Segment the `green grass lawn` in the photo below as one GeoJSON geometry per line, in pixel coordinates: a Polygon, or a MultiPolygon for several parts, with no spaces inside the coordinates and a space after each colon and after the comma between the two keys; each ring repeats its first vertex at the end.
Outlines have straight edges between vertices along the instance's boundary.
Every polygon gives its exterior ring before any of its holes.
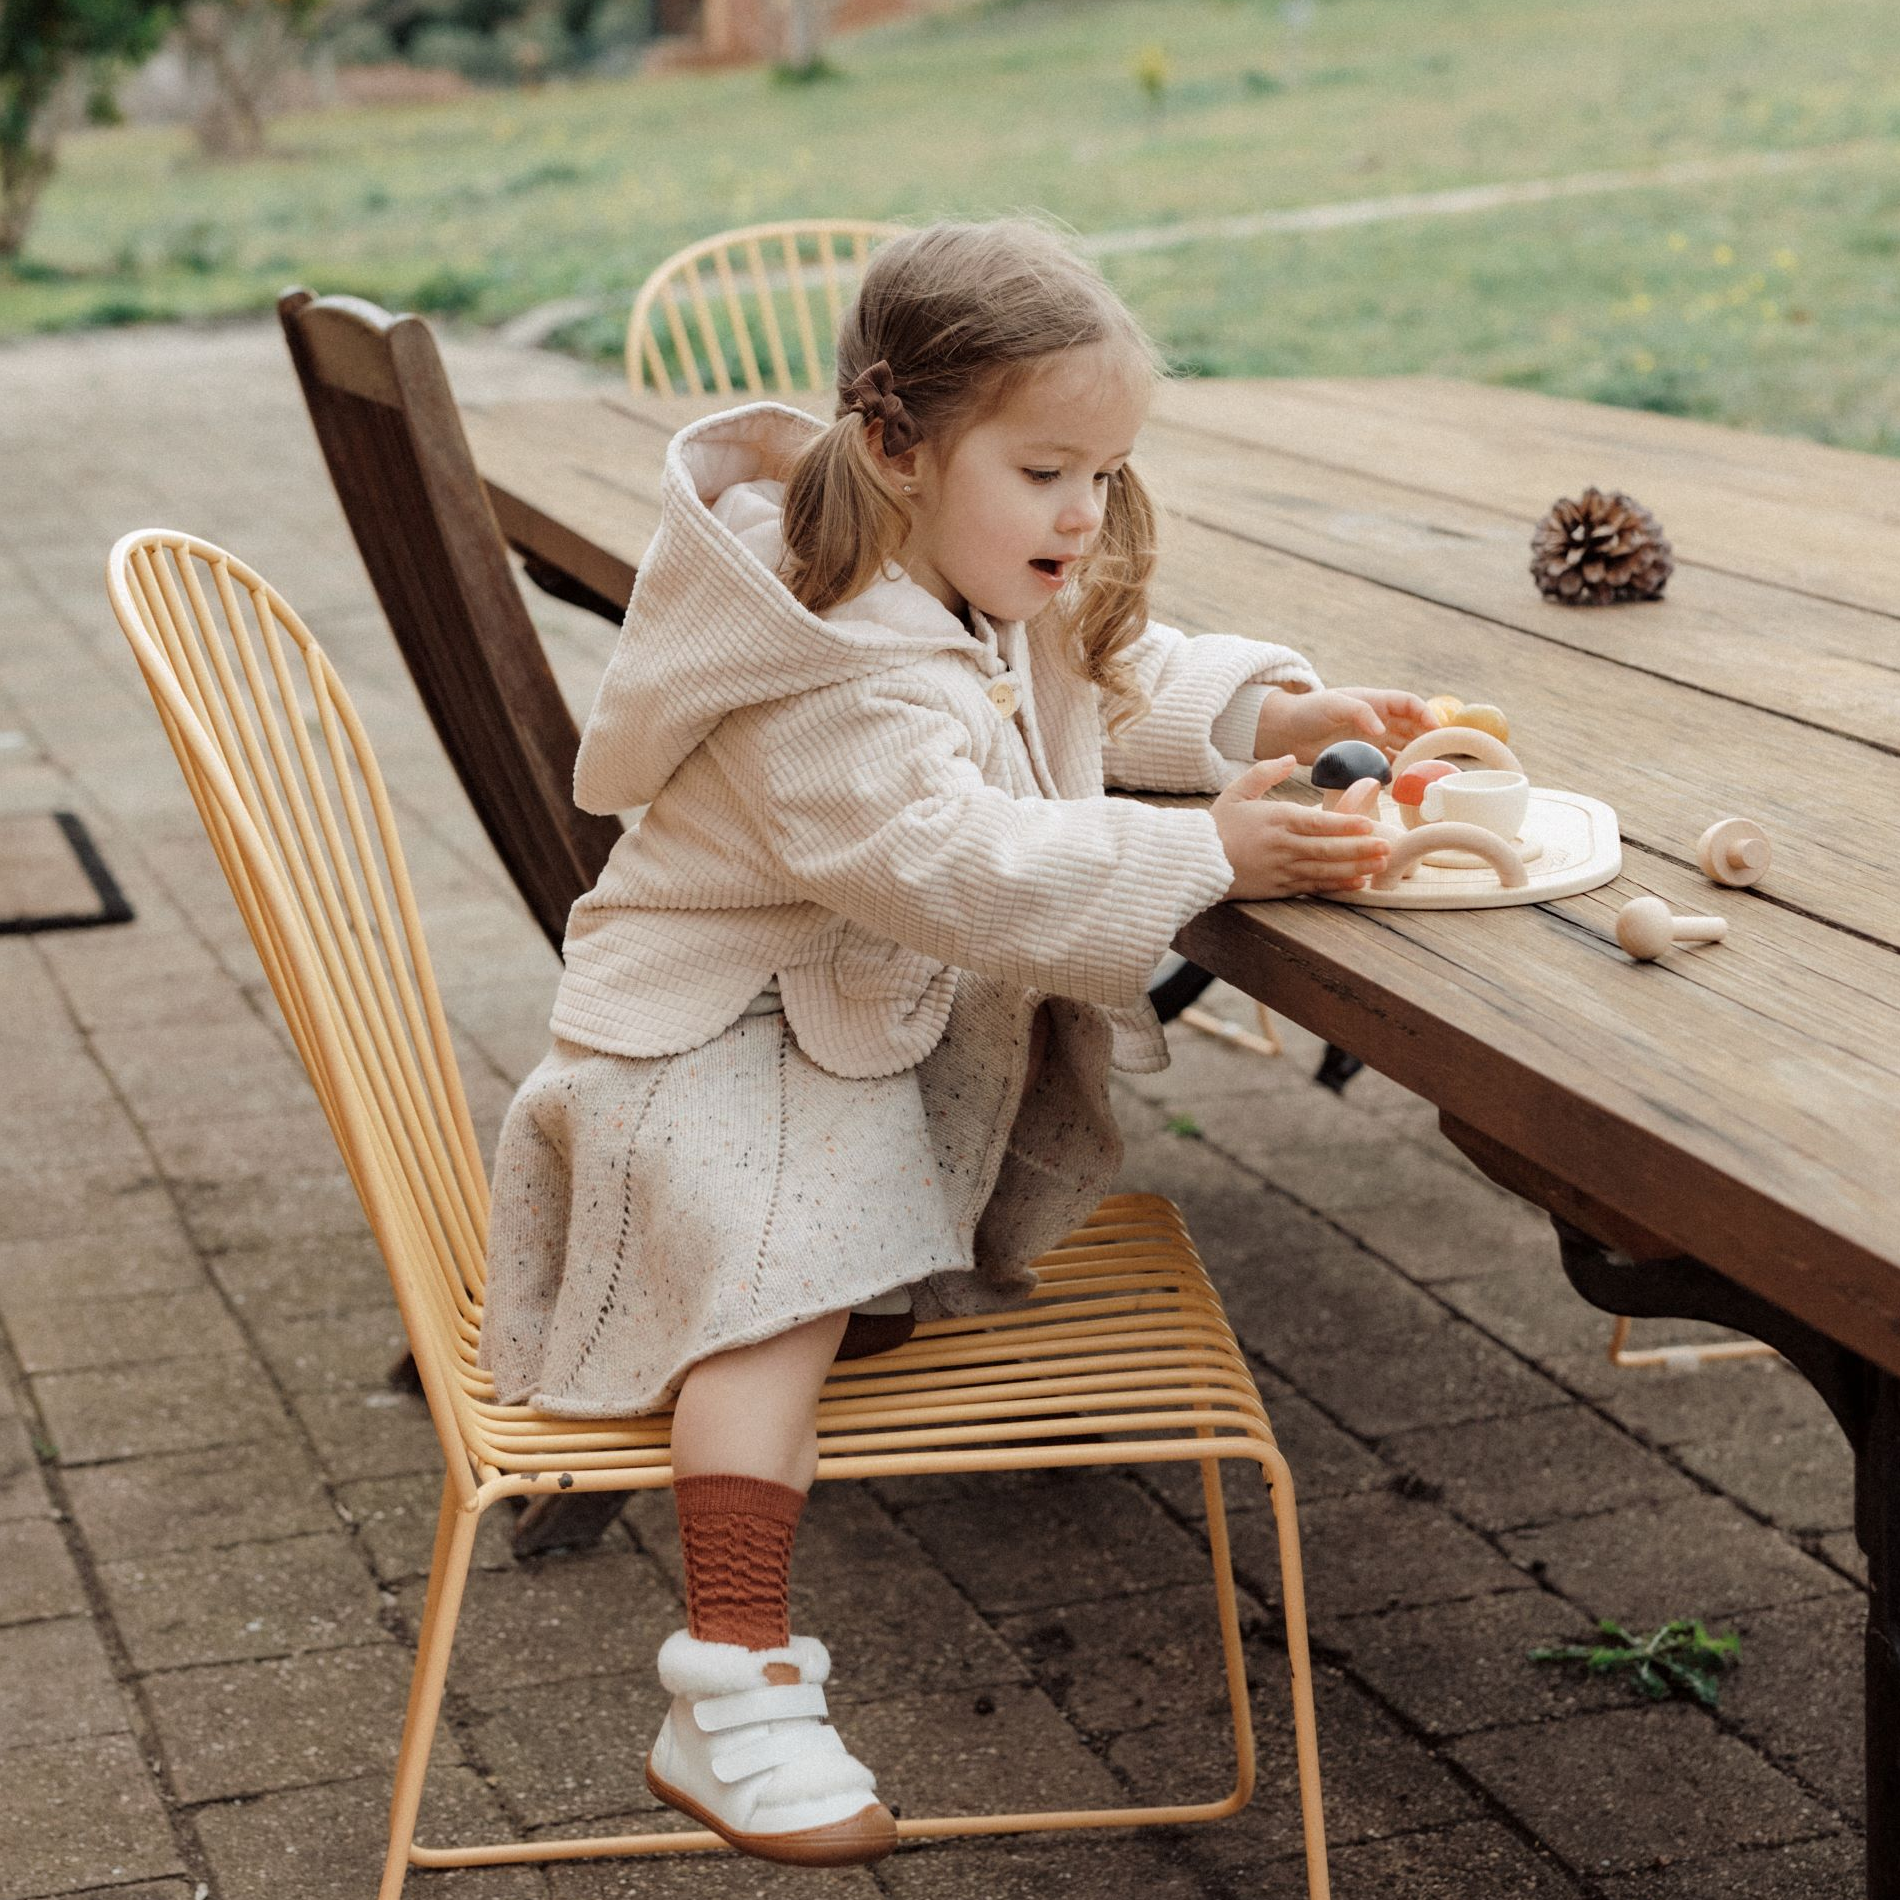
{"type": "Polygon", "coordinates": [[[1111,257],[1104,266],[1182,365],[1208,373],[1369,374],[1428,371],[1671,410],[1900,454],[1900,6],[1874,0],[1318,0],[1296,47],[1277,0],[1021,0],[851,38],[833,47],[842,80],[792,88],[757,70],[492,93],[444,106],[286,117],[272,128],[277,156],[242,168],[199,165],[182,130],[126,128],[72,138],[20,272],[0,276],[0,338],[52,327],[258,312],[291,280],[485,324],[573,293],[609,300],[559,340],[589,355],[617,356],[627,301],[647,269],[682,242],[729,224],[778,215],[982,213],[1039,205],[1085,232],[1729,153],[1827,148],[1826,161],[1789,174],[1111,257]],[[1162,106],[1150,105],[1132,71],[1147,47],[1160,47],[1170,74],[1162,106]]]}

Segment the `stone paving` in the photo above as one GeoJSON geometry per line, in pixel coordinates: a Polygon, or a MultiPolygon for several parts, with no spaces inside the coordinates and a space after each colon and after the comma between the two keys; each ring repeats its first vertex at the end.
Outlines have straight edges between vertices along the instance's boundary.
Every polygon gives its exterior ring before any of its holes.
{"type": "MultiPolygon", "coordinates": [[[[555,963],[493,860],[414,699],[330,492],[272,326],[44,340],[0,353],[0,734],[0,813],[78,811],[138,910],[133,925],[0,940],[0,1900],[109,1891],[120,1900],[324,1900],[372,1893],[441,1467],[425,1413],[384,1381],[401,1340],[386,1281],[100,585],[105,549],[130,527],[182,526],[231,547],[276,581],[327,644],[365,716],[390,779],[483,1140],[541,1049],[555,963]]],[[[1682,1373],[1613,1371],[1604,1321],[1568,1292],[1543,1219],[1481,1181],[1438,1136],[1430,1107],[1368,1071],[1339,1099],[1310,1082],[1317,1047],[1291,1028],[1285,1060],[1262,1061],[1175,1025],[1173,1069],[1119,1084],[1130,1184],[1176,1198],[1229,1301],[1299,1484],[1336,1893],[1489,1900],[1848,1896],[1859,1886],[1859,1579],[1846,1451],[1816,1398],[1777,1361],[1682,1373]],[[1742,1631],[1745,1657],[1713,1715],[1530,1663],[1530,1645],[1581,1636],[1599,1614],[1647,1625],[1686,1611],[1742,1631]]],[[[1228,1784],[1198,1481],[1179,1470],[821,1486],[799,1547],[795,1618],[835,1646],[844,1730],[910,1810],[1206,1798],[1228,1784]]],[[[424,1816],[427,1838],[606,1830],[650,1810],[637,1767],[658,1715],[651,1654],[682,1617],[668,1503],[646,1496],[596,1552],[513,1563],[500,1515],[484,1527],[424,1816]]],[[[1259,1797],[1239,1819],[1204,1829],[937,1845],[833,1878],[828,1891],[911,1900],[1300,1894],[1272,1522],[1261,1487],[1228,1475],[1263,1763],[1259,1797]]],[[[726,1858],[412,1874],[411,1896],[720,1899],[800,1891],[810,1877],[726,1858]]],[[[561,393],[589,380],[564,360],[465,342],[449,358],[463,395],[561,393]]],[[[584,707],[612,629],[533,596],[562,683],[584,707]]]]}

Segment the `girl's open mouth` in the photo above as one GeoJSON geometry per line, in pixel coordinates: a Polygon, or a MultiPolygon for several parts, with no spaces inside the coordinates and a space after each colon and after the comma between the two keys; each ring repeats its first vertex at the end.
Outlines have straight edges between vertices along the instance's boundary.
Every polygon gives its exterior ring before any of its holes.
{"type": "Polygon", "coordinates": [[[1068,560],[1059,560],[1038,557],[1031,560],[1030,565],[1047,584],[1053,587],[1061,587],[1071,564],[1068,560]]]}

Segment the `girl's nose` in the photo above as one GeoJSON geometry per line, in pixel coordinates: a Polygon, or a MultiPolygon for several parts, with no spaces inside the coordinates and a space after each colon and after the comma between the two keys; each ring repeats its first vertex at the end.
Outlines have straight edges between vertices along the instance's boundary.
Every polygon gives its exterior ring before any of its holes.
{"type": "Polygon", "coordinates": [[[1067,503],[1059,514],[1055,525],[1058,532],[1091,535],[1099,529],[1103,518],[1103,508],[1092,492],[1086,500],[1073,500],[1067,503]]]}

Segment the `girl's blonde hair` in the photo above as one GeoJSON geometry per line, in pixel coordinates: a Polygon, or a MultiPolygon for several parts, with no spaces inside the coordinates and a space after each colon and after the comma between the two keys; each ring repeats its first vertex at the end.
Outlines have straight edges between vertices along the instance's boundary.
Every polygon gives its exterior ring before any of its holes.
{"type": "MultiPolygon", "coordinates": [[[[889,240],[871,256],[857,296],[841,322],[837,353],[838,418],[799,457],[790,476],[784,518],[787,586],[814,614],[853,597],[875,581],[908,537],[910,512],[880,474],[862,413],[844,407],[845,390],[880,359],[889,365],[894,390],[925,440],[946,455],[960,435],[992,414],[1060,351],[1104,342],[1122,353],[1129,371],[1150,379],[1166,374],[1157,350],[1105,280],[1052,230],[1024,218],[976,223],[939,222],[889,240]]],[[[1157,540],[1156,509],[1131,465],[1110,479],[1102,528],[1071,585],[1046,612],[1061,616],[1074,663],[1117,704],[1109,729],[1116,732],[1146,711],[1121,652],[1144,629],[1157,540]]]]}

